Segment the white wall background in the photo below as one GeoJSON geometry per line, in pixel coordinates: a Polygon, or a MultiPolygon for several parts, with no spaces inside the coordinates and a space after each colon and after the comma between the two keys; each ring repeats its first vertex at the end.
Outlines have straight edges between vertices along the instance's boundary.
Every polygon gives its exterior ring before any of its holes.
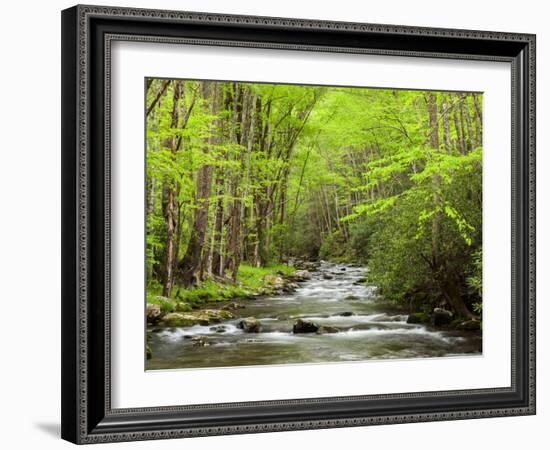
{"type": "MultiPolygon", "coordinates": [[[[0,362],[0,445],[6,449],[23,448],[59,449],[71,446],[59,438],[60,366],[60,10],[73,5],[72,1],[55,0],[47,2],[29,1],[10,2],[2,7],[0,91],[0,277],[1,319],[0,362]]],[[[544,81],[550,77],[548,12],[543,1],[495,1],[463,0],[459,2],[390,0],[382,2],[359,2],[351,0],[332,2],[284,0],[261,2],[250,0],[135,0],[98,2],[102,4],[199,11],[459,28],[537,33],[538,37],[538,199],[538,349],[538,416],[449,422],[202,438],[198,439],[117,444],[118,448],[155,449],[173,448],[200,449],[220,448],[233,449],[292,449],[306,446],[324,449],[346,446],[352,447],[430,449],[544,448],[550,416],[550,393],[548,382],[550,327],[543,326],[550,309],[546,300],[550,292],[547,273],[550,269],[547,253],[550,249],[548,233],[550,214],[545,194],[550,189],[550,177],[544,175],[550,167],[549,155],[546,149],[550,144],[548,131],[550,92],[544,81]]]]}

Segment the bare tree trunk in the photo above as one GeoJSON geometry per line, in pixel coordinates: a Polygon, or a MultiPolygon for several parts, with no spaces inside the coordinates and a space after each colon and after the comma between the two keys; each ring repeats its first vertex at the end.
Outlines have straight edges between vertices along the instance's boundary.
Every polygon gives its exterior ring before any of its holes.
{"type": "Polygon", "coordinates": [[[465,149],[464,147],[464,143],[462,137],[463,136],[462,131],[460,125],[458,114],[459,109],[460,109],[457,101],[456,100],[453,104],[453,119],[455,130],[456,137],[457,149],[460,153],[464,153],[465,149]]]}
{"type": "Polygon", "coordinates": [[[482,146],[483,125],[482,114],[482,109],[479,98],[479,94],[473,94],[473,100],[475,111],[475,118],[476,140],[476,146],[482,146]]]}
{"type": "Polygon", "coordinates": [[[216,177],[216,194],[217,198],[216,203],[214,221],[214,228],[212,233],[211,252],[211,257],[209,263],[210,268],[209,272],[221,276],[223,271],[223,265],[221,264],[222,252],[223,231],[224,211],[223,199],[222,197],[224,185],[224,172],[222,168],[219,168],[216,177]]]}
{"type": "Polygon", "coordinates": [[[472,123],[470,113],[468,106],[468,98],[466,94],[462,94],[462,108],[464,116],[466,120],[466,125],[468,141],[468,150],[472,150],[474,147],[474,142],[475,144],[472,123]]]}
{"type": "Polygon", "coordinates": [[[443,135],[445,148],[449,154],[451,150],[451,145],[449,125],[448,119],[449,109],[449,105],[447,101],[447,97],[446,94],[442,94],[441,107],[441,113],[443,129],[443,135]]]}
{"type": "MultiPolygon", "coordinates": [[[[165,201],[163,208],[166,230],[166,239],[164,263],[164,275],[163,296],[170,297],[174,280],[174,270],[176,259],[176,243],[175,234],[177,227],[177,217],[176,186],[166,184],[166,192],[165,201]]],[[[181,95],[181,81],[175,81],[173,88],[173,101],[171,126],[174,130],[178,127],[179,117],[179,102],[181,95]]],[[[175,162],[175,157],[178,147],[178,141],[175,134],[170,139],[170,145],[173,159],[175,162]]]]}
{"type": "Polygon", "coordinates": [[[468,143],[466,136],[466,127],[464,118],[464,114],[463,99],[462,94],[458,94],[459,115],[461,132],[462,150],[463,153],[465,153],[469,150],[468,143]]]}
{"type": "MultiPolygon", "coordinates": [[[[182,283],[186,287],[190,287],[198,281],[196,274],[197,270],[205,266],[201,263],[201,259],[208,223],[209,198],[211,190],[212,173],[213,169],[212,165],[207,164],[200,167],[197,174],[196,207],[195,211],[193,228],[186,253],[183,259],[178,266],[179,277],[182,283]]],[[[217,116],[219,105],[218,83],[212,82],[201,82],[202,94],[203,98],[210,102],[210,112],[213,116],[217,116]]],[[[211,123],[209,136],[205,148],[205,152],[209,152],[212,146],[216,144],[218,139],[217,137],[219,122],[217,119],[211,123]]]]}
{"type": "MultiPolygon", "coordinates": [[[[441,225],[441,217],[439,209],[441,206],[441,201],[440,188],[441,182],[439,174],[434,174],[432,178],[432,200],[435,211],[436,210],[432,217],[432,261],[433,267],[439,267],[439,240],[441,225]]],[[[439,149],[438,123],[436,99],[434,94],[431,92],[427,94],[427,106],[429,118],[430,140],[430,145],[433,150],[438,151],[439,149]]]]}

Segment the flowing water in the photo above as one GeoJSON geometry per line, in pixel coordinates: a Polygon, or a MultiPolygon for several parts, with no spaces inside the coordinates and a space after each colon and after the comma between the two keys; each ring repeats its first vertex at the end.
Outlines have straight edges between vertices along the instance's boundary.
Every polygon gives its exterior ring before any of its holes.
{"type": "Polygon", "coordinates": [[[149,342],[153,356],[147,363],[147,369],[162,369],[329,362],[356,361],[372,359],[434,357],[481,354],[481,333],[436,330],[424,325],[406,324],[407,314],[387,304],[377,296],[375,287],[366,286],[358,282],[365,274],[365,268],[338,264],[322,263],[318,271],[312,273],[311,280],[300,283],[300,287],[291,294],[241,301],[243,308],[234,311],[238,318],[215,325],[157,329],[149,329],[149,342]],[[293,323],[299,318],[314,322],[321,326],[337,327],[341,332],[329,334],[292,334],[293,323]],[[254,316],[261,321],[262,329],[261,333],[245,333],[236,326],[241,318],[254,316]],[[192,339],[196,336],[206,336],[210,346],[194,346],[192,339]]]}

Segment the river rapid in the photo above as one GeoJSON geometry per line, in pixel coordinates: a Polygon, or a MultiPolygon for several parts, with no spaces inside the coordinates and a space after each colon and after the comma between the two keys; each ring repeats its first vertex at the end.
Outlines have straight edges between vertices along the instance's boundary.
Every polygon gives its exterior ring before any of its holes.
{"type": "Polygon", "coordinates": [[[194,368],[355,361],[374,359],[438,357],[481,354],[481,333],[436,330],[429,326],[406,323],[407,313],[383,302],[376,293],[376,287],[366,286],[360,282],[367,268],[323,262],[317,271],[313,272],[310,280],[300,283],[297,290],[289,294],[239,301],[243,307],[235,311],[236,318],[216,325],[169,328],[148,328],[149,342],[153,356],[147,363],[147,370],[156,369],[194,368]],[[341,332],[326,334],[293,334],[292,327],[298,317],[322,326],[337,327],[341,332]],[[259,333],[247,333],[237,327],[241,319],[246,317],[254,317],[260,320],[263,330],[259,333]],[[205,336],[210,346],[195,346],[192,337],[205,336]]]}

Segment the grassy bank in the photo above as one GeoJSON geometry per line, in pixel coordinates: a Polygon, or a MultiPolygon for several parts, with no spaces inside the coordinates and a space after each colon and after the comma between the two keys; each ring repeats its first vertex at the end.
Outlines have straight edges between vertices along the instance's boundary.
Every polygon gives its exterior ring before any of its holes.
{"type": "Polygon", "coordinates": [[[172,290],[171,298],[162,297],[162,287],[158,284],[152,284],[147,287],[147,303],[159,304],[164,313],[179,311],[183,312],[188,311],[202,304],[240,299],[259,294],[268,294],[270,289],[265,282],[266,276],[282,276],[289,275],[294,272],[295,268],[282,264],[271,264],[265,267],[256,268],[246,264],[241,264],[238,272],[237,283],[223,282],[212,280],[206,280],[190,289],[177,286],[172,290]]]}

